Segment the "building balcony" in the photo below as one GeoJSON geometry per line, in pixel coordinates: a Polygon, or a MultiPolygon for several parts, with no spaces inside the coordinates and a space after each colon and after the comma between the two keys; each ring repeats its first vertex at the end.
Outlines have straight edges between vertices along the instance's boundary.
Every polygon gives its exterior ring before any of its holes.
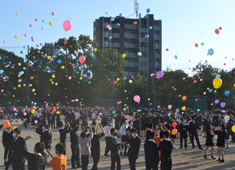
{"type": "Polygon", "coordinates": [[[148,48],[146,47],[140,47],[140,51],[143,52],[147,52],[148,50],[148,48]]]}
{"type": "Polygon", "coordinates": [[[141,42],[148,42],[148,39],[144,38],[141,38],[141,42]]]}
{"type": "Polygon", "coordinates": [[[134,58],[138,56],[134,53],[126,53],[126,57],[134,58]]]}
{"type": "Polygon", "coordinates": [[[140,57],[140,61],[147,61],[147,57],[140,57]]]}
{"type": "Polygon", "coordinates": [[[160,31],[160,27],[156,25],[154,27],[155,32],[156,31],[160,31]]]}
{"type": "Polygon", "coordinates": [[[111,44],[111,47],[118,48],[120,48],[120,43],[104,43],[104,47],[110,47],[111,44]]]}
{"type": "Polygon", "coordinates": [[[147,28],[141,28],[141,32],[143,33],[147,33],[148,29],[147,31],[147,28]]]}
{"type": "Polygon", "coordinates": [[[154,49],[160,49],[160,45],[156,45],[155,44],[154,49]]]}
{"type": "MultiPolygon", "coordinates": [[[[120,33],[112,33],[111,36],[113,38],[120,38],[120,33]]],[[[110,37],[110,34],[108,33],[104,33],[104,37],[106,38],[110,37]]]]}
{"type": "MultiPolygon", "coordinates": [[[[111,27],[114,28],[120,28],[120,26],[118,26],[115,24],[111,24],[111,27]]],[[[105,28],[106,28],[106,27],[105,26],[105,28]]]]}
{"type": "Polygon", "coordinates": [[[125,43],[124,46],[126,48],[137,48],[137,44],[129,43],[125,43]]]}
{"type": "Polygon", "coordinates": [[[128,38],[135,39],[139,37],[135,34],[124,34],[124,38],[128,38]]]}
{"type": "Polygon", "coordinates": [[[156,35],[154,36],[154,40],[160,40],[160,36],[156,35]]]}
{"type": "Polygon", "coordinates": [[[129,24],[124,24],[124,28],[127,29],[137,29],[139,27],[137,25],[129,24]]]}

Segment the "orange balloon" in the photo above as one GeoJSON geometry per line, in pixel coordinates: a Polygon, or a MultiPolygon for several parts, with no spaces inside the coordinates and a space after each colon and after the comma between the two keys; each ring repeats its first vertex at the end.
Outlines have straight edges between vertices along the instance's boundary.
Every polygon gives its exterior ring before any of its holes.
{"type": "Polygon", "coordinates": [[[182,99],[184,101],[186,101],[187,97],[185,96],[183,96],[182,99]]]}
{"type": "Polygon", "coordinates": [[[135,21],[132,23],[135,25],[137,25],[137,22],[135,21]]]}
{"type": "Polygon", "coordinates": [[[5,122],[4,125],[5,128],[9,128],[11,126],[9,122],[5,122]]]}
{"type": "Polygon", "coordinates": [[[33,80],[35,78],[31,76],[30,79],[33,80]]]}
{"type": "Polygon", "coordinates": [[[195,43],[195,47],[198,47],[198,45],[199,44],[195,43]]]}
{"type": "Polygon", "coordinates": [[[40,53],[39,49],[37,52],[38,53],[40,53]]]}
{"type": "Polygon", "coordinates": [[[171,135],[176,135],[178,131],[176,130],[178,129],[173,129],[171,133],[173,134],[171,135]]]}
{"type": "Polygon", "coordinates": [[[194,79],[194,83],[197,83],[196,79],[195,81],[194,79]]]}

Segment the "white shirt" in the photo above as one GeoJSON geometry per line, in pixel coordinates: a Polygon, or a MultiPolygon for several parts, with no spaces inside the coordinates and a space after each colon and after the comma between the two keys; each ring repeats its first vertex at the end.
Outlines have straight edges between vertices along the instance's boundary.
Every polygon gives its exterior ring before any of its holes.
{"type": "Polygon", "coordinates": [[[127,127],[124,123],[120,128],[120,131],[121,135],[126,135],[127,134],[126,131],[127,127]]]}
{"type": "Polygon", "coordinates": [[[104,129],[105,137],[110,137],[111,136],[110,131],[113,127],[114,129],[114,123],[112,123],[111,126],[105,126],[104,129]]]}
{"type": "Polygon", "coordinates": [[[80,114],[79,112],[75,112],[74,115],[75,113],[75,120],[79,119],[81,115],[80,114]]]}
{"type": "Polygon", "coordinates": [[[92,119],[96,119],[96,113],[94,111],[91,116],[92,116],[92,119]]]}

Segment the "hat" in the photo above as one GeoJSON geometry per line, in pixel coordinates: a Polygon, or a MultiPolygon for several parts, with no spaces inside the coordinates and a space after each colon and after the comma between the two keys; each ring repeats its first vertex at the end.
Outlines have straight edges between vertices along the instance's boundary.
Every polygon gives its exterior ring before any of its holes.
{"type": "Polygon", "coordinates": [[[18,127],[13,130],[17,132],[20,134],[21,133],[21,129],[18,127]]]}

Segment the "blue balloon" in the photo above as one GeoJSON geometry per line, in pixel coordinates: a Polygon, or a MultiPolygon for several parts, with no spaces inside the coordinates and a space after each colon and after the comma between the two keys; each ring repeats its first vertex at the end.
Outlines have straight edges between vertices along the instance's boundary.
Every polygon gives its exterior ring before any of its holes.
{"type": "Polygon", "coordinates": [[[149,13],[150,13],[150,8],[147,8],[146,12],[149,13]]]}
{"type": "Polygon", "coordinates": [[[76,63],[76,66],[80,65],[78,64],[80,63],[76,63]]]}
{"type": "Polygon", "coordinates": [[[201,46],[204,46],[204,42],[203,43],[202,41],[201,46]]]}
{"type": "Polygon", "coordinates": [[[148,39],[149,37],[149,35],[145,35],[145,38],[148,39]]]}
{"type": "Polygon", "coordinates": [[[173,57],[176,59],[178,59],[178,56],[176,55],[173,57]]]}
{"type": "Polygon", "coordinates": [[[41,110],[41,108],[38,109],[41,110]]]}
{"type": "Polygon", "coordinates": [[[178,96],[181,97],[181,95],[178,96]]]}
{"type": "Polygon", "coordinates": [[[191,70],[191,68],[188,69],[191,70]]]}
{"type": "Polygon", "coordinates": [[[226,71],[227,73],[227,70],[226,71]]]}
{"type": "Polygon", "coordinates": [[[46,20],[42,19],[42,22],[45,23],[45,21],[46,20]]]}
{"type": "Polygon", "coordinates": [[[224,92],[225,96],[229,96],[229,91],[226,91],[224,92]]]}
{"type": "Polygon", "coordinates": [[[4,70],[0,70],[0,74],[4,73],[4,70]]]}
{"type": "Polygon", "coordinates": [[[152,105],[152,103],[149,103],[149,105],[152,105]]]}
{"type": "Polygon", "coordinates": [[[36,95],[36,93],[33,94],[36,95]]]}
{"type": "Polygon", "coordinates": [[[208,54],[211,55],[215,54],[214,53],[214,50],[212,48],[208,50],[208,54]]]}
{"type": "Polygon", "coordinates": [[[197,109],[197,112],[200,112],[200,109],[197,109]]]}
{"type": "Polygon", "coordinates": [[[116,19],[112,17],[111,20],[112,21],[114,21],[116,19]]]}
{"type": "Polygon", "coordinates": [[[168,113],[168,116],[171,116],[171,113],[168,113]]]}
{"type": "Polygon", "coordinates": [[[23,46],[23,49],[27,48],[25,47],[27,46],[23,46]]]}
{"type": "Polygon", "coordinates": [[[127,90],[124,90],[124,92],[127,92],[127,90]]]}
{"type": "Polygon", "coordinates": [[[11,64],[10,60],[9,63],[10,64],[11,64]]]}
{"type": "Polygon", "coordinates": [[[123,77],[123,80],[126,80],[126,77],[123,77]]]}
{"type": "Polygon", "coordinates": [[[26,70],[26,67],[23,67],[23,70],[26,70]]]}
{"type": "Polygon", "coordinates": [[[14,113],[15,116],[17,116],[17,113],[14,113]]]}
{"type": "Polygon", "coordinates": [[[211,93],[212,93],[212,89],[209,89],[208,92],[211,93]]]}
{"type": "Polygon", "coordinates": [[[61,64],[61,60],[57,60],[57,63],[60,64],[61,64]]]}
{"type": "Polygon", "coordinates": [[[24,73],[24,71],[20,71],[19,74],[21,77],[24,73]]]}
{"type": "Polygon", "coordinates": [[[218,74],[214,77],[219,78],[220,78],[220,75],[218,74]]]}
{"type": "Polygon", "coordinates": [[[149,29],[152,29],[152,26],[150,26],[149,29]]]}

